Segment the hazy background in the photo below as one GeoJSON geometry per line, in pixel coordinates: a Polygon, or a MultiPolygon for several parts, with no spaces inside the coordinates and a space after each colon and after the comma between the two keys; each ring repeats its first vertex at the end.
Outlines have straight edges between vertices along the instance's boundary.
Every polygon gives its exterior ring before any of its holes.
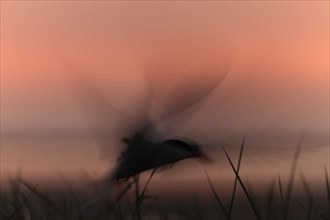
{"type": "MultiPolygon", "coordinates": [[[[212,80],[229,72],[222,84],[211,95],[195,114],[191,116],[177,132],[213,146],[205,149],[219,162],[209,167],[212,177],[223,184],[232,183],[232,175],[226,162],[220,163],[214,153],[214,146],[225,145],[238,146],[245,134],[247,138],[247,156],[243,162],[242,173],[253,182],[268,181],[278,175],[287,173],[292,154],[290,150],[295,146],[303,130],[307,129],[304,145],[309,149],[302,159],[299,168],[310,180],[317,183],[321,177],[323,182],[323,167],[329,165],[329,1],[313,2],[157,2],[53,2],[17,2],[1,1],[1,179],[5,179],[22,164],[24,176],[31,179],[46,180],[58,177],[56,173],[60,172],[73,178],[85,170],[95,177],[99,177],[110,168],[108,161],[100,160],[96,141],[89,137],[90,118],[76,99],[75,79],[81,77],[94,88],[107,96],[112,104],[132,115],[136,114],[140,99],[145,92],[143,74],[148,71],[159,92],[153,104],[154,115],[166,106],[166,96],[177,76],[182,76],[190,80],[212,80]]],[[[206,185],[202,166],[193,161],[188,163],[197,171],[192,174],[180,166],[155,178],[167,183],[168,189],[186,181],[206,185]],[[184,174],[173,179],[169,178],[176,170],[184,174]]],[[[194,190],[194,183],[186,191],[194,190]]],[[[111,165],[117,155],[113,155],[111,165]]]]}

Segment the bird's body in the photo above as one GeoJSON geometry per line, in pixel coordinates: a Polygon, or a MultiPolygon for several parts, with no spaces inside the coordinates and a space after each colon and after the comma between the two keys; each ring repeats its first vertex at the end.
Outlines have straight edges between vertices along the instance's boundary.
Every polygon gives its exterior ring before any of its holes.
{"type": "Polygon", "coordinates": [[[111,175],[111,180],[117,181],[121,179],[127,179],[131,176],[133,176],[147,170],[157,168],[165,165],[169,165],[175,163],[184,159],[193,158],[199,158],[203,160],[208,160],[206,156],[203,154],[198,145],[194,144],[188,144],[183,141],[175,139],[171,139],[159,142],[150,141],[145,134],[145,132],[139,132],[134,135],[132,139],[125,142],[127,143],[127,147],[121,154],[119,158],[112,174],[111,175]]]}

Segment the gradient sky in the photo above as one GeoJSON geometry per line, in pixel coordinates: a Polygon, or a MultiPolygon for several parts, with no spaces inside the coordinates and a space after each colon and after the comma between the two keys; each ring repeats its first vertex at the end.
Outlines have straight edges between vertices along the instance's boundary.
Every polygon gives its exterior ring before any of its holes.
{"type": "MultiPolygon", "coordinates": [[[[323,1],[233,2],[97,2],[79,1],[65,2],[1,1],[1,131],[5,140],[1,140],[5,170],[13,170],[19,158],[29,158],[28,152],[35,157],[38,147],[23,154],[15,140],[24,137],[42,138],[45,134],[64,134],[71,133],[86,134],[86,120],[81,107],[76,102],[71,80],[72,72],[77,72],[110,98],[114,104],[134,115],[139,95],[143,88],[142,72],[150,71],[155,84],[165,95],[171,80],[178,76],[197,72],[201,80],[209,79],[230,70],[223,84],[215,91],[202,108],[187,124],[182,132],[195,135],[197,139],[214,143],[218,141],[228,144],[237,144],[245,133],[252,144],[290,145],[295,143],[303,129],[308,128],[308,144],[327,147],[329,143],[329,1],[323,1]]],[[[69,153],[61,147],[56,153],[71,155],[66,167],[80,167],[87,160],[91,162],[98,157],[94,149],[81,154],[69,153]]],[[[41,162],[31,158],[31,169],[36,169],[41,162]]],[[[326,150],[322,149],[322,167],[327,161],[326,150]]],[[[41,153],[44,159],[52,153],[41,153]]],[[[50,141],[45,145],[54,146],[55,142],[50,141]]],[[[52,161],[55,170],[61,169],[52,161]]],[[[163,99],[160,93],[158,102],[163,99]]],[[[25,142],[28,147],[33,143],[25,142]]]]}

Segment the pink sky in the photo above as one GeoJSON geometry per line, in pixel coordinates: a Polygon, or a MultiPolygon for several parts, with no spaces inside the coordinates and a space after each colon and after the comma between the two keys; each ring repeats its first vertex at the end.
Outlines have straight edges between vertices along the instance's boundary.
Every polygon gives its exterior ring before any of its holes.
{"type": "MultiPolygon", "coordinates": [[[[86,124],[81,108],[75,102],[69,78],[71,70],[67,61],[87,79],[113,100],[115,104],[125,109],[134,109],[135,101],[143,87],[141,76],[144,71],[151,71],[156,84],[165,91],[170,77],[191,72],[201,72],[201,78],[212,77],[211,74],[220,74],[230,66],[230,71],[225,81],[210,98],[200,112],[189,121],[185,133],[194,134],[202,127],[208,133],[211,140],[219,136],[226,144],[238,140],[245,134],[250,135],[251,143],[260,143],[282,137],[291,144],[295,142],[301,130],[308,127],[311,141],[318,145],[327,146],[329,135],[329,2],[325,1],[314,2],[310,1],[248,2],[112,2],[108,1],[92,2],[83,1],[77,2],[50,1],[42,2],[1,1],[1,132],[17,138],[20,134],[59,131],[84,133],[86,124]]],[[[2,148],[11,147],[10,154],[4,153],[1,157],[12,158],[4,169],[14,169],[18,157],[8,141],[2,141],[2,148]]],[[[92,160],[87,153],[74,159],[78,168],[86,160],[92,160]]],[[[327,157],[322,157],[321,161],[326,163],[327,157]]]]}

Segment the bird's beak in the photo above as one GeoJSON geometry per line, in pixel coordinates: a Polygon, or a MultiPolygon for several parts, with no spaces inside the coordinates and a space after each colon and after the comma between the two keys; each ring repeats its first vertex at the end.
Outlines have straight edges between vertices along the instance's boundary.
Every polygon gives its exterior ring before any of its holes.
{"type": "Polygon", "coordinates": [[[211,163],[212,161],[207,155],[201,152],[200,153],[196,155],[196,160],[197,158],[200,162],[205,163],[211,163]]]}

